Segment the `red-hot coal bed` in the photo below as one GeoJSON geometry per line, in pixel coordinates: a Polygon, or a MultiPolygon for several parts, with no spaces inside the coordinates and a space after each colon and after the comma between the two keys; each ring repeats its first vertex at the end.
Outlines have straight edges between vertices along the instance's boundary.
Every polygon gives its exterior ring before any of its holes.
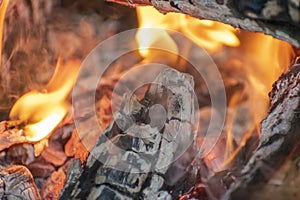
{"type": "Polygon", "coordinates": [[[256,199],[263,200],[300,199],[300,58],[300,0],[268,0],[260,1],[238,0],[150,0],[97,0],[93,1],[75,0],[0,0],[0,199],[6,200],[53,200],[85,199],[90,200],[225,200],[256,199]]]}

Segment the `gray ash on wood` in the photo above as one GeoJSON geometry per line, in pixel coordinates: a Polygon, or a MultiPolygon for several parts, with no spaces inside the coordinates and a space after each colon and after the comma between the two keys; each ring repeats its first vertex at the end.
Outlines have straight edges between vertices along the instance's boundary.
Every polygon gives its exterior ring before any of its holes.
{"type": "Polygon", "coordinates": [[[93,199],[172,199],[172,196],[177,197],[191,188],[195,183],[195,177],[192,176],[192,169],[191,165],[196,151],[193,141],[194,137],[193,125],[195,122],[195,98],[193,92],[194,83],[191,75],[183,74],[175,70],[168,69],[159,74],[155,81],[150,84],[144,98],[140,102],[133,96],[125,98],[122,106],[116,118],[100,137],[97,143],[91,152],[81,172],[80,162],[77,159],[69,170],[67,177],[67,181],[60,195],[60,199],[80,199],[84,198],[93,199]],[[151,116],[151,109],[155,109],[161,112],[160,119],[156,119],[151,116]],[[165,114],[159,110],[163,108],[165,110],[165,114]],[[76,171],[80,173],[72,173],[76,171]]]}
{"type": "Polygon", "coordinates": [[[1,199],[35,199],[37,200],[41,199],[37,187],[35,186],[33,178],[30,172],[26,167],[19,165],[13,165],[11,166],[1,170],[0,173],[0,193],[1,199]]]}

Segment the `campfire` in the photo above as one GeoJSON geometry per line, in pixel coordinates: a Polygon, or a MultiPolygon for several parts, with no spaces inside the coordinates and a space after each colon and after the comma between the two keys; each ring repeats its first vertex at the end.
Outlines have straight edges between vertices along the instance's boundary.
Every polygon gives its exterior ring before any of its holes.
{"type": "Polygon", "coordinates": [[[61,0],[49,1],[2,0],[0,4],[0,28],[1,88],[2,98],[0,102],[1,121],[0,126],[0,196],[5,199],[196,199],[299,199],[299,151],[298,144],[300,140],[299,113],[299,84],[300,64],[296,57],[300,55],[299,20],[299,3],[289,0],[285,6],[274,0],[264,4],[241,1],[194,2],[133,0],[129,2],[120,0],[90,2],[61,0]]]}

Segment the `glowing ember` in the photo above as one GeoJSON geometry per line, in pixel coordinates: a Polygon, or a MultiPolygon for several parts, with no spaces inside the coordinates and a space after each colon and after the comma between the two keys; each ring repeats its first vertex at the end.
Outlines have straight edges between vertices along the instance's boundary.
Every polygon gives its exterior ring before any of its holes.
{"type": "Polygon", "coordinates": [[[48,136],[61,121],[69,110],[69,105],[67,99],[69,94],[72,89],[78,73],[80,64],[79,61],[73,61],[63,64],[59,61],[57,65],[56,70],[52,78],[46,87],[44,91],[32,91],[27,93],[17,100],[10,112],[10,119],[15,120],[19,120],[25,123],[24,133],[28,141],[35,142],[40,140],[48,136]]]}
{"type": "MultiPolygon", "coordinates": [[[[234,121],[238,114],[237,111],[241,94],[236,94],[232,96],[228,106],[233,112],[227,116],[226,126],[224,130],[226,133],[226,148],[222,151],[218,149],[212,154],[208,154],[206,159],[211,160],[218,156],[223,159],[215,161],[216,165],[215,169],[221,169],[231,162],[264,117],[267,112],[269,100],[267,95],[270,90],[273,83],[286,69],[291,58],[291,48],[289,44],[261,34],[239,34],[239,38],[235,33],[235,29],[228,25],[208,20],[201,20],[177,13],[162,14],[152,7],[138,7],[137,11],[139,22],[139,29],[136,35],[136,39],[140,48],[139,52],[141,56],[153,62],[158,57],[163,57],[163,59],[173,62],[177,62],[176,56],[179,51],[178,46],[168,33],[167,29],[178,31],[184,34],[192,40],[198,45],[210,52],[216,52],[225,46],[235,47],[243,53],[239,59],[241,70],[245,76],[245,90],[247,94],[247,99],[244,103],[253,117],[253,123],[244,131],[244,136],[239,144],[235,145],[235,140],[234,121]],[[175,55],[169,55],[152,49],[159,49],[168,50],[175,55]]],[[[20,98],[13,107],[10,113],[10,119],[20,121],[25,124],[24,133],[27,140],[32,142],[36,142],[46,138],[55,129],[65,116],[70,108],[67,99],[77,77],[79,70],[79,61],[73,61],[63,64],[59,61],[55,73],[43,91],[31,91],[20,98]]],[[[0,28],[3,28],[4,14],[9,1],[3,1],[0,5],[0,28]]]]}

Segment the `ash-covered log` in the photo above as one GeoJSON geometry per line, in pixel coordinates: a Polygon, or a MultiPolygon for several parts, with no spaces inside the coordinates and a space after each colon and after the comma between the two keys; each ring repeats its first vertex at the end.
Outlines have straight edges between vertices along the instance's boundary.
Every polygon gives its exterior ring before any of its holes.
{"type": "Polygon", "coordinates": [[[158,10],[163,13],[174,12],[184,13],[197,18],[214,20],[233,25],[235,27],[254,32],[260,32],[271,35],[276,38],[284,40],[300,48],[300,6],[299,1],[289,0],[285,1],[277,0],[253,1],[247,0],[213,0],[209,1],[205,0],[184,0],[186,1],[178,0],[107,0],[111,2],[115,2],[131,6],[141,6],[152,5],[158,10]]]}
{"type": "Polygon", "coordinates": [[[196,181],[192,174],[191,164],[195,155],[196,151],[194,140],[193,124],[195,123],[195,99],[193,91],[194,85],[192,76],[184,74],[172,69],[167,69],[159,74],[155,81],[149,85],[148,89],[143,99],[139,102],[134,95],[124,99],[124,104],[117,117],[100,137],[97,143],[91,151],[82,171],[79,159],[70,165],[66,184],[60,195],[60,199],[145,199],[172,199],[172,196],[176,197],[190,189],[194,185],[196,181]]]}
{"type": "Polygon", "coordinates": [[[295,64],[290,71],[280,77],[279,80],[274,83],[272,92],[270,93],[271,107],[268,115],[261,124],[261,133],[258,146],[247,164],[242,171],[241,176],[237,178],[235,182],[229,189],[223,199],[251,199],[255,192],[261,189],[264,185],[278,170],[289,157],[293,150],[298,146],[300,139],[300,64],[295,64]]]}
{"type": "Polygon", "coordinates": [[[26,167],[19,165],[13,165],[11,166],[0,170],[0,195],[2,199],[32,199],[37,200],[41,199],[37,188],[35,184],[32,176],[30,172],[26,167]]]}

